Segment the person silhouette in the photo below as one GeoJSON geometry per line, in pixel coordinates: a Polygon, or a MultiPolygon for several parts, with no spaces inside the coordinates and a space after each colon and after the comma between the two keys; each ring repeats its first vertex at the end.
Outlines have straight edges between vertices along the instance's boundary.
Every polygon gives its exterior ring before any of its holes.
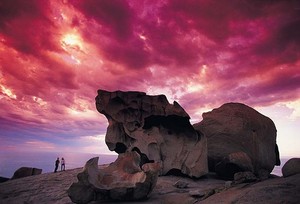
{"type": "Polygon", "coordinates": [[[55,168],[54,173],[56,173],[60,162],[59,160],[59,156],[55,162],[55,168]]]}
{"type": "Polygon", "coordinates": [[[62,156],[61,163],[61,171],[65,171],[65,161],[63,157],[62,156]]]}

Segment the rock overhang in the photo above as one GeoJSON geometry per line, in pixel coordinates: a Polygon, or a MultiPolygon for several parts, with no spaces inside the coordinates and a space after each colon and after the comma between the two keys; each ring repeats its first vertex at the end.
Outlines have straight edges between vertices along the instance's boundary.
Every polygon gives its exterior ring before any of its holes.
{"type": "Polygon", "coordinates": [[[186,112],[176,101],[171,105],[165,95],[148,95],[144,92],[130,91],[129,92],[117,91],[111,92],[103,90],[98,90],[98,94],[96,98],[96,105],[97,109],[100,113],[104,114],[108,121],[108,126],[105,140],[110,150],[122,153],[137,148],[144,154],[151,160],[161,162],[163,167],[162,175],[173,169],[178,169],[184,174],[194,177],[199,177],[207,173],[206,140],[201,133],[195,130],[189,121],[190,117],[186,112]]]}

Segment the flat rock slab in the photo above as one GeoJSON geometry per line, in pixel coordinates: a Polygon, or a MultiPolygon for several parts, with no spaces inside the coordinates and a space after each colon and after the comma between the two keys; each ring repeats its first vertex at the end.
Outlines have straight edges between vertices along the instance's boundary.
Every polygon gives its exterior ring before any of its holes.
{"type": "MultiPolygon", "coordinates": [[[[246,184],[241,184],[230,186],[226,185],[226,181],[216,179],[210,176],[194,180],[186,177],[168,176],[158,177],[157,184],[147,200],[139,202],[133,202],[137,204],[140,203],[154,204],[159,203],[190,203],[194,202],[199,203],[254,203],[297,203],[300,199],[300,174],[285,178],[281,177],[269,179],[261,182],[246,184]],[[175,187],[174,184],[179,181],[189,183],[188,188],[180,189],[175,187]]],[[[0,204],[9,203],[52,203],[70,204],[72,203],[67,194],[67,190],[73,182],[77,182],[76,175],[82,171],[82,167],[77,169],[67,170],[63,172],[53,173],[49,173],[12,180],[0,184],[0,204]]],[[[91,202],[91,204],[95,204],[97,202],[91,202]]]]}
{"type": "Polygon", "coordinates": [[[0,184],[0,204],[11,203],[63,203],[70,204],[72,203],[70,199],[67,194],[67,190],[73,182],[77,181],[76,175],[83,169],[78,167],[78,169],[68,170],[62,172],[52,173],[48,173],[32,176],[22,178],[8,181],[0,184]]]}

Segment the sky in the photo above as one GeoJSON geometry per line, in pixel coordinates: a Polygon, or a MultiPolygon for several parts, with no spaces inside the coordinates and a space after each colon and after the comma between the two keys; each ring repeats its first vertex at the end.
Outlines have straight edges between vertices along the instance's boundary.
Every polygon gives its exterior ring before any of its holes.
{"type": "Polygon", "coordinates": [[[106,154],[111,154],[104,142],[106,130],[108,124],[106,118],[96,110],[95,99],[98,89],[127,91],[132,90],[144,92],[151,95],[160,94],[166,95],[170,103],[177,101],[190,116],[192,124],[202,121],[202,113],[219,107],[226,102],[239,102],[251,106],[274,121],[277,129],[277,141],[281,156],[300,157],[300,0],[184,0],[27,0],[0,0],[0,151],[23,151],[80,152],[106,154]]]}

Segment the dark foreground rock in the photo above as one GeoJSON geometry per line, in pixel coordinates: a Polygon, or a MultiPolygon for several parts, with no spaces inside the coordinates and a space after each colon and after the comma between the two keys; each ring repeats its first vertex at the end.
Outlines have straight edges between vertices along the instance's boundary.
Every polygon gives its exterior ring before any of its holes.
{"type": "MultiPolygon", "coordinates": [[[[174,204],[199,203],[222,203],[226,204],[233,203],[299,203],[300,197],[300,173],[286,178],[282,177],[272,178],[260,182],[235,184],[227,181],[217,179],[211,175],[200,179],[193,179],[185,177],[169,176],[163,176],[158,178],[157,183],[152,192],[147,200],[140,202],[133,202],[136,204],[144,204],[170,203],[174,204]],[[176,187],[175,183],[187,183],[186,188],[180,188],[176,187]]],[[[0,203],[32,203],[71,204],[72,202],[67,194],[67,190],[73,182],[77,182],[76,175],[83,170],[79,168],[56,173],[49,173],[12,180],[0,184],[0,203]]],[[[131,202],[120,202],[123,204],[131,202]]],[[[98,203],[93,201],[91,204],[98,203]]],[[[104,165],[99,168],[104,168],[104,165]]]]}

